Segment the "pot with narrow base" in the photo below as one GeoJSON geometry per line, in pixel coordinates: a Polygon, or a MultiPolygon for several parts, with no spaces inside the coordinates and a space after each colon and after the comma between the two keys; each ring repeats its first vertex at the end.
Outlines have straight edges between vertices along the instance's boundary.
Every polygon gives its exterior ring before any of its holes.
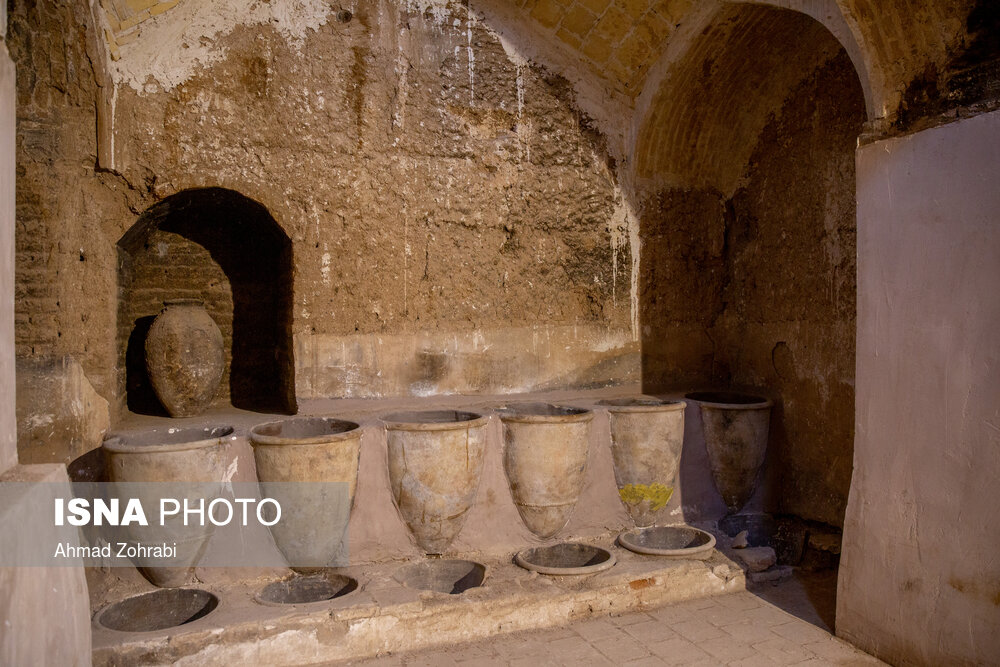
{"type": "Polygon", "coordinates": [[[395,413],[381,417],[387,432],[389,479],[394,502],[401,517],[422,550],[429,554],[442,554],[461,530],[478,491],[485,451],[485,428],[489,418],[471,412],[450,410],[395,413]]]}
{"type": "Polygon", "coordinates": [[[269,527],[275,542],[292,569],[305,572],[346,563],[346,536],[356,488],[362,431],[357,423],[332,418],[317,417],[284,420],[258,425],[251,430],[250,435],[262,497],[276,498],[282,509],[281,520],[269,527]]]}
{"type": "MultiPolygon", "coordinates": [[[[231,426],[155,429],[147,431],[112,435],[102,445],[108,461],[110,478],[124,497],[138,497],[144,507],[159,507],[159,497],[171,497],[188,506],[207,505],[223,495],[223,482],[233,457],[229,446],[233,431],[231,426]]],[[[207,547],[215,528],[211,520],[186,526],[182,514],[164,517],[162,525],[154,520],[147,526],[126,528],[126,539],[133,544],[176,543],[177,555],[167,559],[145,558],[138,566],[141,573],[153,584],[160,587],[177,587],[188,582],[207,547]]]]}
{"type": "Polygon", "coordinates": [[[683,444],[685,403],[681,401],[668,401],[647,397],[602,400],[597,404],[606,408],[609,414],[614,472],[620,498],[636,527],[652,526],[662,518],[667,505],[673,494],[683,444]]]}
{"type": "Polygon", "coordinates": [[[559,406],[543,403],[524,403],[506,406],[497,410],[503,425],[504,445],[503,462],[513,500],[524,523],[536,536],[543,538],[552,537],[566,525],[574,509],[584,482],[589,449],[589,434],[594,412],[581,408],[559,406]]]}
{"type": "Polygon", "coordinates": [[[768,441],[770,416],[772,401],[764,397],[730,392],[692,392],[684,397],[699,404],[706,446],[713,479],[718,490],[731,513],[737,512],[746,505],[754,493],[760,471],[764,462],[768,441]]]}

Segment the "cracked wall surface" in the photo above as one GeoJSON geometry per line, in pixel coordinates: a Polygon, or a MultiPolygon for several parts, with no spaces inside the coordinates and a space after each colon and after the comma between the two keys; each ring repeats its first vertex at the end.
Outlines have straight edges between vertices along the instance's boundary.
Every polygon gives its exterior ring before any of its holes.
{"type": "MultiPolygon", "coordinates": [[[[296,387],[299,397],[402,395],[604,385],[638,380],[632,242],[625,199],[604,153],[602,136],[572,103],[572,91],[563,79],[511,55],[489,29],[460,6],[416,8],[385,2],[359,3],[346,21],[330,9],[251,27],[228,23],[227,5],[203,17],[187,2],[144,26],[143,39],[193,45],[191,22],[178,34],[167,20],[187,12],[211,25],[201,47],[211,57],[150,59],[141,42],[125,45],[110,71],[110,171],[97,168],[90,106],[101,96],[93,46],[78,27],[83,7],[16,7],[12,17],[19,57],[35,76],[20,88],[20,261],[18,350],[22,356],[74,354],[99,392],[121,407],[123,399],[122,343],[110,344],[103,332],[115,326],[118,272],[113,246],[144,210],[167,196],[190,188],[223,187],[262,203],[293,242],[296,387]],[[40,61],[49,50],[66,55],[43,66],[40,61]],[[30,28],[41,23],[45,44],[37,44],[30,28]]],[[[211,281],[214,291],[227,290],[222,278],[211,281]]],[[[190,286],[179,277],[176,288],[188,295],[190,286]]]]}

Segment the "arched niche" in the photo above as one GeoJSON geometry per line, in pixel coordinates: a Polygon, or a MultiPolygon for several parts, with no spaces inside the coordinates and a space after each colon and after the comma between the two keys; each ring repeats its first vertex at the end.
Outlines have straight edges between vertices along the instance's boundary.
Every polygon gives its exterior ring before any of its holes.
{"type": "MultiPolygon", "coordinates": [[[[766,5],[725,3],[675,56],[654,90],[642,92],[652,99],[637,133],[634,164],[640,215],[640,307],[644,391],[653,392],[709,386],[768,390],[776,400],[766,474],[756,507],[841,527],[851,479],[853,443],[856,311],[856,191],[853,153],[867,117],[864,89],[850,54],[824,24],[799,11],[766,5]]],[[[708,487],[702,508],[713,503],[710,480],[682,481],[685,490],[708,487]]],[[[681,476],[705,473],[683,464],[681,476]]]]}
{"type": "Polygon", "coordinates": [[[292,309],[292,253],[290,239],[263,205],[235,191],[217,187],[183,190],[148,208],[118,242],[119,264],[118,342],[121,383],[130,412],[165,415],[152,390],[144,363],[145,333],[167,299],[194,298],[202,300],[224,335],[227,365],[217,401],[257,412],[295,413],[296,407],[294,391],[294,364],[291,329],[292,309]]]}

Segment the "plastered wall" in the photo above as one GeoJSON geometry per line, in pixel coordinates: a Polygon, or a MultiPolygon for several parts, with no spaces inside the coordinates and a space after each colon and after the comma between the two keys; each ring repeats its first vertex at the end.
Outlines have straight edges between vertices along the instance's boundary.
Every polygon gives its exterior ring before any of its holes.
{"type": "Polygon", "coordinates": [[[15,163],[15,135],[16,113],[14,92],[15,86],[15,68],[7,50],[4,38],[6,31],[6,8],[0,11],[0,398],[0,473],[17,463],[15,407],[14,314],[13,282],[14,278],[15,163]]]}
{"type": "Polygon", "coordinates": [[[572,88],[562,78],[528,63],[462,4],[411,5],[384,0],[358,3],[344,16],[326,3],[184,3],[142,22],[142,39],[123,44],[105,79],[91,64],[100,62],[98,40],[80,38],[80,7],[37,7],[15,2],[12,18],[18,57],[34,79],[20,88],[20,220],[26,232],[18,237],[18,352],[24,356],[74,355],[97,390],[120,411],[124,408],[120,345],[104,334],[118,326],[116,243],[145,210],[164,198],[189,188],[224,187],[264,205],[291,240],[294,269],[293,336],[298,397],[422,395],[464,392],[504,392],[636,382],[639,366],[632,230],[624,196],[599,134],[574,104],[572,88]],[[107,110],[100,147],[93,142],[93,105],[107,110]],[[43,63],[47,51],[63,54],[57,68],[43,63]],[[106,171],[92,169],[100,153],[106,171]]]}
{"type": "Polygon", "coordinates": [[[838,593],[837,632],[843,637],[893,664],[992,664],[1000,654],[1000,561],[996,557],[1000,534],[996,520],[997,481],[1000,477],[1000,224],[1000,113],[992,112],[902,138],[873,143],[858,151],[858,311],[856,433],[853,480],[847,511],[838,593]]]}

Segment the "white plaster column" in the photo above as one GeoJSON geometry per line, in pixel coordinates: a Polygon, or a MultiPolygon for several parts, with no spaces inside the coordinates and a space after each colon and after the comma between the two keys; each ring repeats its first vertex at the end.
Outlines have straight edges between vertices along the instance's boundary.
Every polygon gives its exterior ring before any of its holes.
{"type": "Polygon", "coordinates": [[[6,33],[7,17],[6,3],[0,4],[0,473],[17,464],[15,402],[14,318],[14,241],[15,195],[16,114],[15,68],[6,47],[6,33]]]}
{"type": "Polygon", "coordinates": [[[1000,488],[1000,111],[861,147],[857,156],[858,284],[856,430],[853,479],[846,516],[837,602],[837,634],[892,664],[988,664],[1000,657],[1000,527],[996,515],[1000,488]]]}

